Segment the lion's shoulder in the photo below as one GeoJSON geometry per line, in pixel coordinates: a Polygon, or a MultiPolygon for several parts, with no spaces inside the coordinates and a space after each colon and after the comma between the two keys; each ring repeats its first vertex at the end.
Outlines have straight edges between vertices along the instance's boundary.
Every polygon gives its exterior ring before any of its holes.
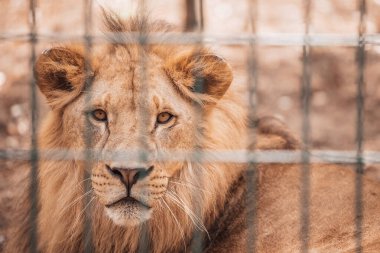
{"type": "Polygon", "coordinates": [[[256,120],[255,125],[255,136],[252,136],[252,143],[250,144],[250,148],[262,150],[287,149],[290,150],[298,149],[300,146],[300,142],[282,121],[274,117],[270,116],[264,116],[256,120]]]}

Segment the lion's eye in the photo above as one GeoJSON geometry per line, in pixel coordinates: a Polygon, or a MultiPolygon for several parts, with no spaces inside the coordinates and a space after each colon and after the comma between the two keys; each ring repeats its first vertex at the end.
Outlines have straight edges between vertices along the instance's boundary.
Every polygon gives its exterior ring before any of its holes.
{"type": "Polygon", "coordinates": [[[172,120],[174,116],[171,114],[167,112],[163,112],[159,114],[158,113],[157,119],[157,123],[160,124],[165,124],[171,121],[172,120]]]}
{"type": "Polygon", "coordinates": [[[107,113],[104,111],[100,109],[93,110],[91,114],[94,119],[98,121],[107,121],[107,113]]]}

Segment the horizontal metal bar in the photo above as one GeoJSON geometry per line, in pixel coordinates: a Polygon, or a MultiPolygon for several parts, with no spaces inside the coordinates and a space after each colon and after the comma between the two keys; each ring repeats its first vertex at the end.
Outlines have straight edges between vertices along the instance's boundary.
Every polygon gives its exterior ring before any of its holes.
{"type": "MultiPolygon", "coordinates": [[[[262,34],[220,35],[204,33],[205,34],[181,33],[152,33],[148,35],[143,35],[136,33],[105,33],[105,34],[89,36],[94,43],[103,43],[110,42],[110,36],[114,43],[139,43],[143,40],[149,44],[161,43],[174,44],[190,44],[199,43],[225,45],[246,45],[254,41],[257,45],[266,46],[301,46],[305,45],[316,46],[346,46],[351,47],[358,46],[361,38],[357,35],[341,34],[313,34],[307,35],[300,33],[284,33],[262,34]]],[[[37,40],[41,42],[72,42],[74,41],[83,42],[89,38],[82,35],[78,35],[65,33],[40,33],[35,35],[37,40]]],[[[25,33],[3,33],[0,33],[0,41],[5,40],[23,41],[27,42],[30,41],[31,34],[25,33]]],[[[363,36],[364,44],[380,45],[380,34],[372,34],[363,36]]]]}
{"type": "MultiPolygon", "coordinates": [[[[165,153],[160,153],[153,159],[159,161],[181,161],[204,162],[231,163],[302,163],[302,151],[277,150],[263,151],[235,150],[223,150],[213,151],[209,150],[188,152],[179,150],[173,150],[165,153]]],[[[142,154],[149,159],[151,154],[142,150],[109,151],[85,150],[62,150],[56,149],[54,150],[39,150],[40,159],[49,160],[70,160],[85,161],[90,153],[90,158],[95,161],[105,160],[122,161],[139,161],[142,154]]],[[[371,164],[380,164],[380,152],[372,151],[363,152],[363,156],[358,158],[356,151],[315,150],[312,150],[308,153],[310,157],[310,163],[329,163],[356,164],[360,162],[371,164]]],[[[0,160],[11,160],[28,161],[30,158],[30,150],[3,150],[0,150],[0,160]]]]}

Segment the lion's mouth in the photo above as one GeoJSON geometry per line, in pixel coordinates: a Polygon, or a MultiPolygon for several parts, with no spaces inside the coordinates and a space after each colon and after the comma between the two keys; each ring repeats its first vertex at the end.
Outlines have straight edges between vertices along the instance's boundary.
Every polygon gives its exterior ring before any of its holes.
{"type": "Polygon", "coordinates": [[[151,207],[145,204],[130,196],[129,196],[122,198],[110,204],[106,205],[107,208],[118,207],[126,206],[131,207],[142,207],[148,209],[152,208],[151,207]]]}

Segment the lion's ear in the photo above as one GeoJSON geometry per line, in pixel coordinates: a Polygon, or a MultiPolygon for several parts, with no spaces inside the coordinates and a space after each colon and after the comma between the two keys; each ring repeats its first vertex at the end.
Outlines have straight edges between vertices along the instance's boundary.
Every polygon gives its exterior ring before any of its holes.
{"type": "Polygon", "coordinates": [[[35,70],[38,86],[46,98],[50,106],[54,109],[62,106],[66,104],[79,94],[79,92],[84,85],[85,79],[85,73],[84,68],[85,62],[82,51],[78,48],[72,47],[73,48],[56,47],[42,53],[37,60],[35,66],[35,70]]]}
{"type": "Polygon", "coordinates": [[[170,60],[165,64],[165,69],[171,79],[180,89],[184,87],[193,92],[211,96],[215,100],[220,99],[225,93],[231,84],[233,77],[231,69],[225,60],[218,56],[205,52],[196,52],[193,51],[189,52],[183,52],[170,60]]]}

